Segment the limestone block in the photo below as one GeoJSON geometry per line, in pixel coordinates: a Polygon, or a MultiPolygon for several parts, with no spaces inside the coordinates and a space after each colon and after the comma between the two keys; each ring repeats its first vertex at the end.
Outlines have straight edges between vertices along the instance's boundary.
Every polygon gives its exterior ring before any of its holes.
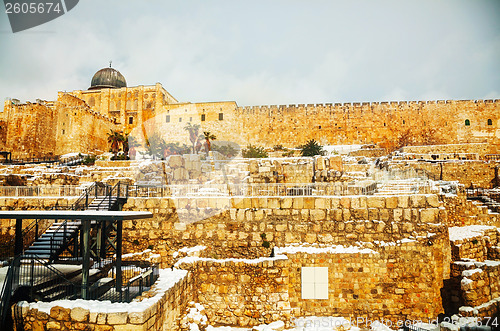
{"type": "Polygon", "coordinates": [[[378,222],[376,226],[376,230],[378,233],[382,233],[385,229],[386,225],[386,223],[382,221],[380,222],[378,222]]]}
{"type": "Polygon", "coordinates": [[[393,210],[393,218],[395,222],[400,222],[403,218],[403,209],[399,208],[393,210]]]}
{"type": "Polygon", "coordinates": [[[379,218],[377,218],[381,221],[383,221],[385,222],[389,220],[389,210],[387,209],[381,209],[379,212],[379,218]]]}
{"type": "Polygon", "coordinates": [[[386,200],[386,208],[393,209],[398,207],[398,198],[397,196],[393,196],[391,197],[387,197],[386,200]]]}
{"type": "Polygon", "coordinates": [[[312,244],[316,242],[317,237],[315,233],[307,233],[305,239],[306,242],[310,244],[312,244]]]}
{"type": "Polygon", "coordinates": [[[61,326],[59,322],[53,321],[49,321],[46,325],[46,329],[49,330],[60,330],[61,328],[61,326]]]}
{"type": "Polygon", "coordinates": [[[423,195],[417,194],[419,195],[412,195],[410,196],[411,206],[415,208],[424,208],[426,205],[426,199],[424,195],[423,195]]]}
{"type": "Polygon", "coordinates": [[[332,209],[339,208],[340,206],[340,199],[338,198],[333,197],[331,198],[330,199],[331,207],[332,209]]]}
{"type": "Polygon", "coordinates": [[[429,209],[424,209],[420,211],[420,221],[423,223],[434,223],[436,222],[436,218],[438,214],[438,209],[436,208],[427,208],[429,209]]]}
{"type": "Polygon", "coordinates": [[[67,308],[63,308],[59,306],[54,306],[56,307],[52,307],[50,311],[50,317],[57,320],[69,321],[70,317],[71,310],[67,308]]]}
{"type": "Polygon", "coordinates": [[[187,227],[186,223],[182,222],[177,222],[175,223],[174,224],[174,229],[178,231],[184,231],[188,228],[187,227]]]}
{"type": "Polygon", "coordinates": [[[320,209],[311,209],[310,212],[311,220],[314,221],[324,220],[326,215],[325,211],[320,209]]]}
{"type": "Polygon", "coordinates": [[[409,206],[409,196],[404,195],[402,196],[398,196],[398,207],[401,208],[408,208],[409,206]]]}
{"type": "Polygon", "coordinates": [[[351,218],[351,214],[349,209],[342,209],[343,220],[346,221],[350,220],[351,218]]]}
{"type": "Polygon", "coordinates": [[[293,199],[292,197],[293,203],[293,209],[302,210],[300,209],[304,208],[304,198],[302,197],[294,197],[293,199]]]}
{"type": "Polygon", "coordinates": [[[289,209],[292,208],[292,198],[282,198],[280,202],[281,208],[285,209],[289,209]]]}
{"type": "Polygon", "coordinates": [[[348,197],[344,197],[340,198],[340,206],[343,208],[350,208],[351,206],[351,199],[348,197]]]}
{"type": "Polygon", "coordinates": [[[326,207],[326,199],[324,198],[316,198],[315,201],[315,208],[318,209],[325,209],[326,207]]]}
{"type": "Polygon", "coordinates": [[[287,224],[277,224],[276,227],[276,231],[281,232],[285,231],[286,229],[287,231],[287,224]]]}
{"type": "Polygon", "coordinates": [[[148,324],[136,325],[127,324],[125,325],[114,325],[114,331],[137,331],[148,330],[148,324]]]}
{"type": "Polygon", "coordinates": [[[271,198],[267,198],[267,208],[273,209],[277,209],[280,208],[280,199],[278,198],[273,197],[271,198]]]}
{"type": "Polygon", "coordinates": [[[371,220],[379,220],[379,210],[376,208],[368,208],[368,219],[371,220]]]}
{"type": "Polygon", "coordinates": [[[70,315],[72,320],[79,322],[85,322],[88,320],[89,316],[89,311],[90,310],[79,307],[74,307],[76,308],[71,309],[71,313],[70,315]]]}
{"type": "Polygon", "coordinates": [[[439,199],[437,195],[434,194],[432,195],[427,196],[427,203],[428,203],[430,207],[432,207],[436,208],[440,206],[440,204],[439,199]]]}
{"type": "Polygon", "coordinates": [[[254,160],[251,160],[249,166],[249,170],[251,174],[257,174],[259,171],[259,166],[258,161],[254,160]]]}
{"type": "Polygon", "coordinates": [[[374,196],[368,196],[367,199],[367,204],[369,208],[385,208],[385,199],[384,197],[374,196]]]}
{"type": "Polygon", "coordinates": [[[314,209],[315,207],[315,199],[317,198],[311,197],[304,197],[303,199],[304,203],[304,207],[302,208],[309,209],[314,209]]]}
{"type": "Polygon", "coordinates": [[[360,220],[368,220],[368,209],[362,208],[356,208],[358,209],[353,209],[353,215],[355,219],[360,220]]]}

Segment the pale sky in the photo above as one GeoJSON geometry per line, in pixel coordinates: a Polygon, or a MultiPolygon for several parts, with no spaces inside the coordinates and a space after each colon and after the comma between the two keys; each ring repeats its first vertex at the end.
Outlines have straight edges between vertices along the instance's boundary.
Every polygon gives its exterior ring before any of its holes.
{"type": "Polygon", "coordinates": [[[35,28],[13,34],[4,11],[0,12],[0,99],[16,98],[22,101],[40,99],[55,100],[57,91],[87,89],[94,73],[113,61],[113,66],[125,76],[128,86],[149,85],[158,82],[180,101],[235,101],[241,106],[280,104],[451,99],[500,99],[500,1],[496,0],[423,0],[409,1],[257,0],[81,0],[76,7],[61,17],[35,28]]]}

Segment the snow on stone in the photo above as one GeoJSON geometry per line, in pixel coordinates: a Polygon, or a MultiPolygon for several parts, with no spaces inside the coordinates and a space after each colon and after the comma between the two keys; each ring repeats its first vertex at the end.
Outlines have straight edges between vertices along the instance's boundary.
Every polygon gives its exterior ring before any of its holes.
{"type": "Polygon", "coordinates": [[[194,303],[195,307],[191,308],[189,308],[189,313],[188,311],[187,317],[192,319],[196,322],[206,325],[207,321],[208,321],[206,315],[201,314],[201,312],[205,309],[203,305],[198,303],[194,303]]]}
{"type": "Polygon", "coordinates": [[[252,331],[254,330],[257,331],[268,331],[283,330],[285,326],[285,323],[282,321],[277,321],[266,325],[266,324],[261,325],[253,327],[252,331]]]}
{"type": "Polygon", "coordinates": [[[496,229],[496,226],[478,225],[469,225],[471,226],[457,227],[449,227],[449,233],[450,241],[455,241],[482,236],[486,230],[496,229]]]}
{"type": "Polygon", "coordinates": [[[263,257],[255,259],[245,259],[229,258],[225,259],[203,258],[194,256],[190,256],[179,259],[173,266],[177,267],[183,263],[191,264],[200,261],[206,261],[219,263],[228,262],[232,262],[236,263],[240,262],[250,264],[257,264],[262,262],[271,261],[282,260],[286,260],[289,258],[284,255],[276,255],[272,258],[268,257],[263,257]]]}
{"type": "Polygon", "coordinates": [[[171,288],[186,276],[188,272],[187,270],[172,269],[159,269],[159,277],[157,281],[154,285],[157,294],[150,298],[145,298],[141,301],[134,301],[130,303],[113,303],[109,301],[85,300],[80,299],[74,300],[58,300],[51,302],[39,302],[31,303],[23,302],[23,306],[27,305],[29,309],[37,309],[50,315],[50,309],[53,307],[58,306],[71,309],[77,307],[89,310],[90,312],[111,313],[127,312],[128,313],[144,312],[150,307],[161,299],[165,292],[171,288]]]}
{"type": "Polygon", "coordinates": [[[184,247],[180,249],[176,252],[174,252],[173,256],[174,258],[178,256],[180,252],[187,254],[189,256],[193,255],[193,254],[201,251],[206,249],[206,246],[200,245],[192,247],[184,247]]]}
{"type": "Polygon", "coordinates": [[[296,244],[283,247],[275,247],[275,253],[280,254],[287,254],[285,253],[294,254],[298,253],[317,254],[325,253],[336,254],[354,254],[358,253],[365,254],[377,254],[377,252],[373,250],[366,248],[357,247],[353,246],[345,247],[341,245],[323,246],[300,244],[296,244]]]}
{"type": "Polygon", "coordinates": [[[374,242],[375,244],[382,247],[389,246],[395,246],[412,242],[416,242],[418,240],[413,239],[406,238],[399,240],[393,242],[377,241],[376,239],[374,242]]]}
{"type": "Polygon", "coordinates": [[[462,272],[462,276],[467,277],[469,277],[476,273],[481,273],[483,272],[482,269],[474,269],[470,270],[465,270],[462,272]]]}
{"type": "Polygon", "coordinates": [[[473,280],[470,279],[466,277],[462,278],[461,282],[461,286],[464,287],[474,282],[473,281],[473,280]]]}
{"type": "Polygon", "coordinates": [[[151,249],[147,249],[141,252],[139,252],[124,254],[122,256],[122,258],[129,258],[140,255],[145,254],[147,254],[151,252],[151,249]]]}

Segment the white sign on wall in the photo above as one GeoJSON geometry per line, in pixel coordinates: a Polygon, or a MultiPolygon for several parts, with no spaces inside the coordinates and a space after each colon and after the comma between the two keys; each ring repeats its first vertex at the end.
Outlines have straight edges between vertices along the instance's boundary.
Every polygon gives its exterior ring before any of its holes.
{"type": "Polygon", "coordinates": [[[301,267],[301,291],[302,299],[328,299],[328,267],[301,267]]]}

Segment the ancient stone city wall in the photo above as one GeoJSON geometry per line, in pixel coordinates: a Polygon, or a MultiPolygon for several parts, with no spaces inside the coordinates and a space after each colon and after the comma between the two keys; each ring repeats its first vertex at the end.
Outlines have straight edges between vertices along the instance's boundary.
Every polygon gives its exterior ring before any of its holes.
{"type": "Polygon", "coordinates": [[[15,105],[7,101],[3,114],[3,119],[7,122],[7,126],[0,129],[7,132],[2,150],[12,151],[12,158],[25,158],[58,155],[73,152],[103,152],[108,151],[109,147],[107,136],[111,129],[116,130],[117,126],[113,120],[99,113],[92,111],[85,102],[67,94],[62,94],[56,103],[44,103],[15,105]]]}
{"type": "MultiPolygon", "coordinates": [[[[89,107],[106,116],[116,119],[119,124],[118,129],[128,133],[135,128],[142,134],[142,124],[150,121],[153,128],[168,128],[174,136],[183,136],[186,144],[190,144],[184,129],[185,125],[190,122],[201,125],[200,133],[204,131],[210,131],[220,140],[232,141],[243,146],[250,144],[270,147],[280,144],[286,147],[296,147],[314,138],[322,144],[376,144],[388,150],[401,147],[399,144],[441,144],[477,142],[493,143],[493,150],[496,154],[499,150],[498,140],[500,136],[500,102],[496,100],[468,100],[389,102],[273,106],[239,107],[233,102],[189,103],[176,103],[175,99],[167,97],[162,87],[139,87],[129,90],[73,91],[73,95],[86,101],[89,107]]],[[[27,144],[25,148],[28,153],[36,152],[41,143],[32,146],[27,144]]],[[[7,140],[18,139],[22,131],[13,136],[8,134],[7,140]]],[[[10,105],[6,102],[6,110],[11,109],[10,105]]],[[[105,138],[107,132],[100,133],[105,138]]]]}
{"type": "Polygon", "coordinates": [[[31,103],[20,105],[15,105],[6,100],[5,105],[4,112],[0,114],[5,124],[1,129],[4,140],[0,142],[0,149],[6,151],[12,152],[12,158],[27,158],[43,156],[55,155],[56,143],[54,132],[54,128],[56,125],[56,112],[55,107],[48,105],[31,103]]]}

